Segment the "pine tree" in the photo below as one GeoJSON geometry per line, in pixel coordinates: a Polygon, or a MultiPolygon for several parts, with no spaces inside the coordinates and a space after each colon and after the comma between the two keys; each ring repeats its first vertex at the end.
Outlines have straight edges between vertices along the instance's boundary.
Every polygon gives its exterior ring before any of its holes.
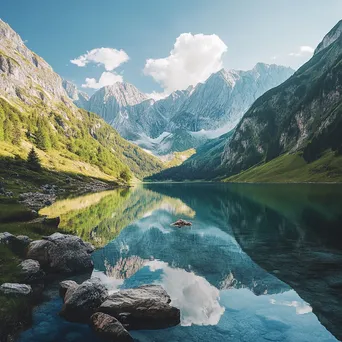
{"type": "Polygon", "coordinates": [[[10,121],[7,117],[4,122],[3,128],[4,134],[4,140],[8,142],[12,142],[13,135],[13,131],[14,129],[12,121],[10,121]]]}
{"type": "Polygon", "coordinates": [[[17,146],[20,146],[20,142],[21,140],[22,134],[19,122],[18,121],[14,121],[13,126],[12,139],[12,143],[17,146]]]}
{"type": "Polygon", "coordinates": [[[51,141],[50,139],[48,130],[46,125],[45,124],[40,122],[41,123],[38,123],[36,135],[36,146],[40,149],[44,151],[46,151],[50,149],[51,147],[51,141]]]}
{"type": "Polygon", "coordinates": [[[27,160],[28,168],[34,171],[40,171],[41,169],[41,165],[39,157],[37,153],[33,147],[32,148],[29,153],[28,156],[27,160]]]}

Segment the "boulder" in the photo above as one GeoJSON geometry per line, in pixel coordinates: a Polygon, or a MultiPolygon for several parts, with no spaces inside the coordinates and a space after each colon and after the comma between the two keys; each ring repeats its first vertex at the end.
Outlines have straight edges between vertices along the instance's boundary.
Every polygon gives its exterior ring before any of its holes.
{"type": "Polygon", "coordinates": [[[180,322],[180,310],[170,305],[171,300],[167,293],[161,286],[153,285],[147,285],[132,289],[122,290],[113,294],[105,301],[101,305],[97,311],[111,315],[120,321],[127,330],[138,329],[160,329],[178,325],[180,322]]]}
{"type": "Polygon", "coordinates": [[[183,220],[184,219],[180,219],[170,225],[180,227],[187,226],[191,226],[192,224],[191,222],[183,220]]]}
{"type": "Polygon", "coordinates": [[[60,313],[60,315],[71,322],[88,323],[90,318],[95,312],[98,308],[105,300],[108,296],[108,292],[106,288],[100,281],[98,278],[93,278],[84,282],[80,285],[76,287],[71,286],[67,290],[64,299],[64,304],[60,313]]]}
{"type": "Polygon", "coordinates": [[[71,289],[75,289],[79,286],[75,281],[71,280],[66,280],[59,283],[59,295],[64,299],[68,290],[71,289]]]}
{"type": "Polygon", "coordinates": [[[32,288],[31,286],[26,284],[12,283],[5,283],[0,286],[0,293],[5,294],[3,295],[18,296],[28,296],[32,295],[32,288]]]}
{"type": "Polygon", "coordinates": [[[26,283],[31,283],[42,282],[45,276],[45,275],[44,271],[40,268],[40,265],[38,261],[30,259],[26,259],[19,264],[20,269],[20,273],[22,281],[26,283]]]}
{"type": "Polygon", "coordinates": [[[100,338],[108,341],[119,342],[134,342],[133,338],[131,336],[123,326],[117,319],[109,315],[99,312],[97,312],[91,316],[90,325],[100,338]]]}
{"type": "Polygon", "coordinates": [[[3,244],[9,244],[14,241],[15,237],[13,234],[6,232],[2,232],[4,233],[0,233],[0,243],[3,244]]]}
{"type": "Polygon", "coordinates": [[[6,232],[2,233],[0,233],[0,243],[8,245],[9,248],[15,253],[20,255],[24,255],[26,254],[26,250],[28,246],[32,240],[28,237],[23,235],[16,236],[10,233],[6,232]]]}
{"type": "Polygon", "coordinates": [[[50,272],[63,273],[81,273],[93,268],[93,264],[90,253],[95,249],[91,244],[85,242],[78,237],[71,235],[67,235],[59,233],[55,233],[40,240],[31,242],[28,248],[27,258],[38,260],[42,268],[50,272]]]}

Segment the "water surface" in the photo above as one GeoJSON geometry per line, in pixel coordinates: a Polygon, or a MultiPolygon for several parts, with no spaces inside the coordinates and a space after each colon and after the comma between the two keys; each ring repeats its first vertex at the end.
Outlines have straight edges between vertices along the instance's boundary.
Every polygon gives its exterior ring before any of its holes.
{"type": "MultiPolygon", "coordinates": [[[[59,202],[43,210],[42,214],[61,215],[61,230],[74,233],[100,247],[93,255],[95,269],[92,276],[100,277],[111,291],[153,283],[162,285],[170,295],[174,306],[181,309],[181,325],[170,329],[151,331],[135,331],[131,333],[137,341],[206,341],[335,341],[342,337],[342,316],[340,307],[342,303],[342,255],[341,251],[342,201],[341,187],[324,185],[251,185],[195,184],[148,184],[131,189],[122,189],[59,202]],[[193,222],[193,226],[180,229],[169,225],[180,218],[193,222]]],[[[55,291],[51,290],[46,293],[48,300],[35,310],[33,327],[20,336],[19,341],[99,341],[86,325],[68,323],[57,316],[62,304],[55,291]]]]}

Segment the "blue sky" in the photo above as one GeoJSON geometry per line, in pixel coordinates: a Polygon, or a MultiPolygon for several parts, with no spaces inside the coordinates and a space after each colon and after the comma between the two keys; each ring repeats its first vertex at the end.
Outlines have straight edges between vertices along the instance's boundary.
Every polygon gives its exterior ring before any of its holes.
{"type": "MultiPolygon", "coordinates": [[[[258,62],[282,64],[297,68],[311,57],[309,46],[314,48],[322,38],[342,17],[342,0],[237,0],[233,1],[225,0],[115,0],[61,0],[57,1],[37,0],[6,0],[1,6],[0,18],[9,23],[21,36],[27,42],[27,46],[45,59],[63,77],[79,85],[86,84],[85,78],[93,78],[96,83],[104,72],[111,73],[136,86],[144,92],[161,92],[170,91],[178,87],[185,87],[186,83],[195,82],[198,73],[198,80],[202,80],[206,75],[222,66],[228,69],[250,69],[258,62]],[[130,59],[112,70],[108,65],[89,62],[83,68],[69,62],[76,59],[92,49],[98,49],[103,47],[122,50],[130,59]],[[173,60],[168,58],[177,38],[184,33],[191,33],[192,36],[183,35],[173,60]],[[179,59],[188,58],[179,70],[179,59]],[[153,60],[146,71],[145,65],[147,58],[153,60]],[[186,50],[191,40],[190,55],[186,50]],[[203,49],[206,49],[207,56],[202,56],[203,49]],[[211,50],[215,57],[211,58],[211,50]]],[[[94,89],[85,89],[91,93],[94,89]]]]}

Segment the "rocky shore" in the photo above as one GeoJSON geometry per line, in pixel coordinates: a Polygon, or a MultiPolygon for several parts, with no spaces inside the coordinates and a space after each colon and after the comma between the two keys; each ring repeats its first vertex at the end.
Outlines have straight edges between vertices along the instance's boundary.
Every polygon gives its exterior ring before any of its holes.
{"type": "MultiPolygon", "coordinates": [[[[109,340],[121,342],[134,341],[128,330],[155,329],[162,329],[180,324],[180,312],[178,308],[172,306],[170,297],[162,287],[157,285],[145,285],[137,288],[121,290],[110,295],[105,287],[98,278],[91,278],[79,284],[71,279],[64,280],[59,283],[59,293],[63,300],[63,305],[60,314],[66,320],[79,323],[88,324],[99,336],[109,340]]],[[[24,260],[18,265],[20,283],[5,283],[0,285],[0,295],[10,298],[27,298],[33,307],[40,299],[45,286],[53,279],[80,274],[91,274],[93,267],[91,253],[95,250],[92,245],[73,235],[57,233],[44,237],[40,240],[33,241],[25,236],[15,236],[6,232],[0,234],[0,244],[5,244],[14,252],[24,256],[24,260]]]]}

